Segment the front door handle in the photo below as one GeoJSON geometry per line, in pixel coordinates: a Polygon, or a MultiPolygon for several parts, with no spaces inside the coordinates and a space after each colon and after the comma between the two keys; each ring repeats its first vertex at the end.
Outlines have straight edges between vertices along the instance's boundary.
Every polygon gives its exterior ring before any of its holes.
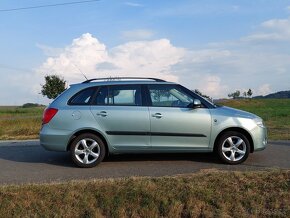
{"type": "Polygon", "coordinates": [[[99,116],[106,117],[107,116],[107,112],[105,111],[100,111],[100,112],[96,114],[99,116]]]}
{"type": "Polygon", "coordinates": [[[151,116],[159,119],[160,117],[161,119],[163,115],[160,113],[156,113],[151,116]]]}

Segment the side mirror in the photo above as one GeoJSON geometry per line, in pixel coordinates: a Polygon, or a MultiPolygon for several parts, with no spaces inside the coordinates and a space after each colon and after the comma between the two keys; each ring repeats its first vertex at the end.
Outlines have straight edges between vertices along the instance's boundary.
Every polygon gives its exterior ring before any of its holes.
{"type": "Polygon", "coordinates": [[[198,99],[194,99],[194,101],[187,106],[190,108],[197,108],[201,107],[201,101],[198,99]]]}

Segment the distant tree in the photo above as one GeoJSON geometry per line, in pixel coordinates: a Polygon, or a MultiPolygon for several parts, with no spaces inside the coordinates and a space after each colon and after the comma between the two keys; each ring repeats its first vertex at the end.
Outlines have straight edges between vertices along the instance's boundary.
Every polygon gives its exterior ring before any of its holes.
{"type": "Polygon", "coordinates": [[[22,108],[29,108],[38,107],[45,106],[40,104],[34,103],[26,103],[22,105],[22,108]]]}
{"type": "Polygon", "coordinates": [[[192,90],[192,91],[201,96],[207,99],[212,102],[213,102],[213,100],[210,96],[203,94],[200,90],[196,89],[192,90]]]}
{"type": "Polygon", "coordinates": [[[250,88],[247,92],[247,96],[250,97],[251,97],[253,93],[251,89],[250,88]]]}
{"type": "Polygon", "coordinates": [[[202,95],[204,94],[200,91],[201,90],[195,89],[192,91],[201,96],[205,96],[206,95],[202,95]]]}
{"type": "Polygon", "coordinates": [[[235,96],[233,97],[237,98],[240,97],[240,91],[238,89],[235,93],[235,96]]]}
{"type": "Polygon", "coordinates": [[[237,90],[235,92],[228,94],[228,97],[235,99],[240,97],[240,92],[241,91],[237,90]]]}
{"type": "Polygon", "coordinates": [[[44,85],[40,85],[42,86],[41,93],[43,96],[47,96],[50,99],[54,99],[66,89],[66,81],[62,78],[57,75],[48,75],[46,76],[45,77],[45,83],[44,85]]]}
{"type": "Polygon", "coordinates": [[[245,90],[243,93],[244,98],[248,97],[247,96],[247,92],[245,90]]]}

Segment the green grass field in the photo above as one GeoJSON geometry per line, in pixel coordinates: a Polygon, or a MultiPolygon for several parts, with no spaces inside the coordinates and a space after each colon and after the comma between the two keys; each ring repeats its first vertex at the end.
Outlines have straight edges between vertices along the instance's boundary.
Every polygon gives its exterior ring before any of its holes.
{"type": "Polygon", "coordinates": [[[195,174],[171,177],[151,178],[134,178],[94,180],[51,184],[11,186],[0,186],[0,215],[7,217],[174,217],[247,217],[290,217],[290,170],[277,170],[246,172],[228,172],[209,170],[195,174]]]}
{"type": "MultiPolygon", "coordinates": [[[[233,107],[244,110],[254,113],[258,115],[264,119],[269,131],[269,139],[276,140],[290,140],[290,99],[241,99],[237,100],[225,100],[219,104],[228,106],[233,107]]],[[[0,140],[19,139],[33,139],[38,138],[38,134],[41,127],[41,119],[44,107],[27,108],[15,107],[8,107],[2,106],[0,109],[0,140]]]]}
{"type": "Polygon", "coordinates": [[[42,115],[44,107],[25,108],[13,106],[0,106],[0,140],[21,139],[33,139],[38,138],[39,131],[41,127],[41,123],[42,115]]]}

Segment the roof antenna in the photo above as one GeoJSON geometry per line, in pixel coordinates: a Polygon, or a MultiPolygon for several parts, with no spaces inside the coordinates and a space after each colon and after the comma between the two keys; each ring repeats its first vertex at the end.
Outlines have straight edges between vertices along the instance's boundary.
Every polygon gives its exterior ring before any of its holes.
{"type": "Polygon", "coordinates": [[[84,73],[73,63],[72,63],[75,68],[84,76],[87,81],[88,79],[84,73]]]}

